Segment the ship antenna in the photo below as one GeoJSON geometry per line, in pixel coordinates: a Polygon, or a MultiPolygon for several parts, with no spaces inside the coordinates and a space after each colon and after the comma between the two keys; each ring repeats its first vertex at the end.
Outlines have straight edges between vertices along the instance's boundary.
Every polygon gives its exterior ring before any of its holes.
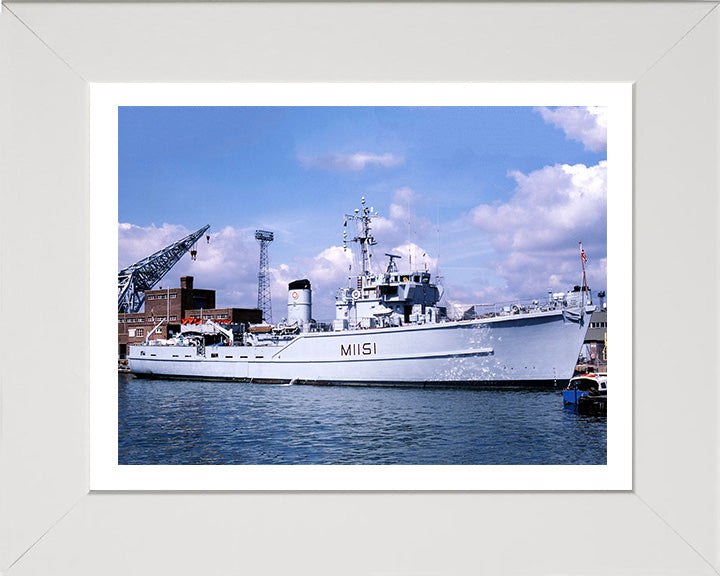
{"type": "Polygon", "coordinates": [[[409,272],[413,272],[412,265],[412,252],[411,229],[411,219],[409,197],[406,202],[407,224],[407,240],[408,250],[409,272]]]}
{"type": "Polygon", "coordinates": [[[439,275],[440,247],[440,232],[439,209],[439,202],[436,201],[436,208],[437,212],[436,221],[437,243],[436,264],[436,269],[435,273],[437,278],[439,275]]]}

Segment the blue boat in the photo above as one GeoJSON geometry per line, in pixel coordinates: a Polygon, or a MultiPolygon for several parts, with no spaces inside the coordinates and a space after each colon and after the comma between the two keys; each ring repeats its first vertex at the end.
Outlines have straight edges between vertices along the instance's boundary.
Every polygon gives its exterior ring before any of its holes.
{"type": "Polygon", "coordinates": [[[566,389],[563,390],[563,399],[565,404],[578,404],[579,398],[590,394],[607,395],[607,374],[600,374],[590,373],[573,377],[570,381],[566,389]]]}

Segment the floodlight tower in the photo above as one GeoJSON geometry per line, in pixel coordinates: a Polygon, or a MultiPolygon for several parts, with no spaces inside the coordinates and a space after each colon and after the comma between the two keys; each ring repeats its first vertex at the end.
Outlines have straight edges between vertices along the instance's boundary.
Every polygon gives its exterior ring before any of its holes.
{"type": "Polygon", "coordinates": [[[261,230],[256,230],[255,237],[258,241],[260,245],[260,253],[258,279],[258,301],[257,308],[262,311],[262,318],[265,323],[272,323],[271,294],[271,287],[268,272],[268,244],[274,240],[273,232],[261,230]]]}

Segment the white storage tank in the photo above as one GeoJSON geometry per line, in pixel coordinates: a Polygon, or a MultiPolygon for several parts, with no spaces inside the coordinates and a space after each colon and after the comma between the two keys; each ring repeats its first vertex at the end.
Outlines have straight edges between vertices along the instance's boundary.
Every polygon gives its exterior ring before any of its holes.
{"type": "Polygon", "coordinates": [[[288,313],[287,320],[288,324],[298,323],[298,325],[302,326],[310,322],[312,314],[311,291],[311,283],[306,279],[292,281],[288,286],[288,313]]]}

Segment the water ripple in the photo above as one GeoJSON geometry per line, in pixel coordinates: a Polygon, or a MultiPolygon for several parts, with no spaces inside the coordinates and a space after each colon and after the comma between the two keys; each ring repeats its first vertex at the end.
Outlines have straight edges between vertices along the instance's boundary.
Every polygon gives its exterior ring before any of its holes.
{"type": "Polygon", "coordinates": [[[279,386],[243,383],[149,380],[119,375],[119,464],[484,464],[505,465],[528,464],[606,464],[606,418],[580,416],[563,406],[560,391],[551,389],[414,389],[290,386],[279,386]]]}

